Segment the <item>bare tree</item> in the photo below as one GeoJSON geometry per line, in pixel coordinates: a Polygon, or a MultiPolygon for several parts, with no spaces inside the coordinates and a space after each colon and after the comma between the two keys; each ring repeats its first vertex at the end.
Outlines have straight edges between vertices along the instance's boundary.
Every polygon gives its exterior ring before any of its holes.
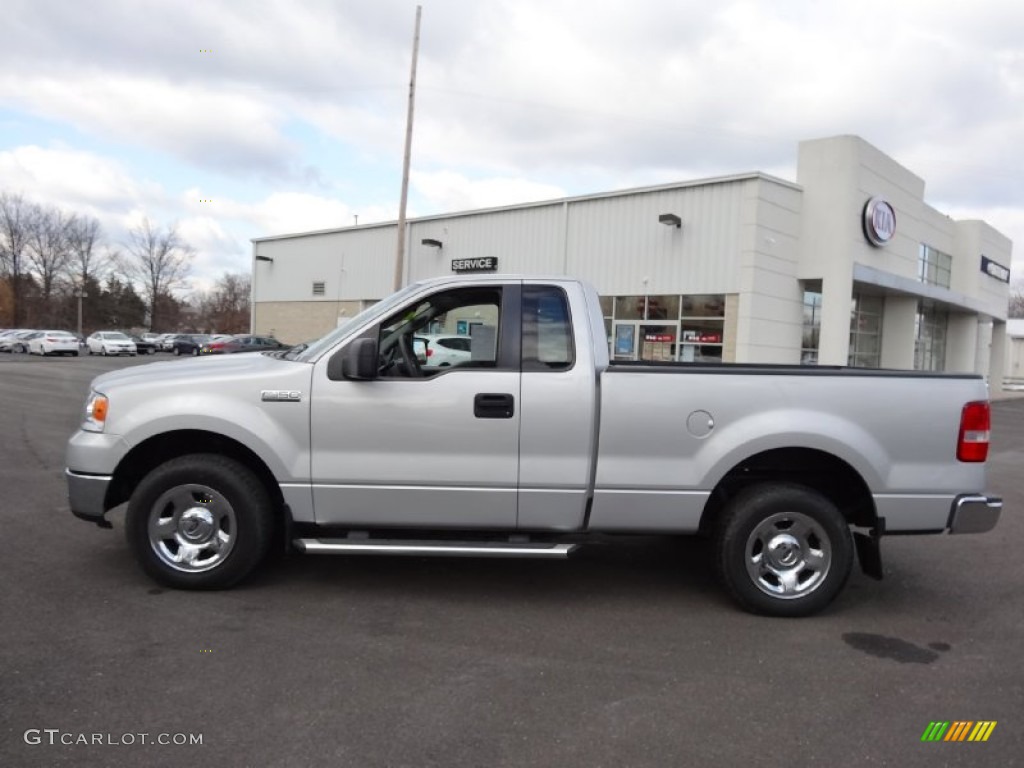
{"type": "Polygon", "coordinates": [[[38,206],[27,201],[19,194],[0,193],[0,270],[9,283],[11,308],[10,314],[12,327],[21,327],[24,314],[24,278],[27,271],[26,256],[34,228],[34,223],[39,214],[38,206]]]}
{"type": "Polygon", "coordinates": [[[199,324],[212,332],[227,333],[242,333],[248,331],[250,323],[250,303],[251,281],[249,275],[242,273],[224,273],[210,291],[200,293],[194,297],[193,303],[197,310],[199,324]]]}
{"type": "Polygon", "coordinates": [[[116,258],[116,254],[111,254],[109,250],[100,251],[103,236],[100,223],[94,216],[82,215],[73,218],[68,224],[68,241],[69,257],[67,261],[66,273],[70,283],[68,296],[73,309],[72,316],[77,316],[77,329],[80,334],[85,324],[85,318],[89,312],[86,299],[95,302],[98,297],[99,281],[108,273],[110,265],[116,258]]]}
{"type": "Polygon", "coordinates": [[[176,289],[184,287],[195,251],[178,236],[176,225],[172,224],[166,232],[154,227],[147,217],[139,227],[129,230],[129,241],[126,254],[119,261],[127,276],[138,283],[150,312],[150,328],[161,327],[158,315],[161,297],[170,294],[176,289]]]}
{"type": "Polygon", "coordinates": [[[103,237],[100,222],[92,216],[77,216],[69,222],[67,234],[68,238],[69,258],[67,264],[67,275],[78,285],[82,285],[90,278],[103,279],[113,256],[108,252],[101,252],[100,247],[103,237]]]}
{"type": "Polygon", "coordinates": [[[52,302],[54,291],[58,278],[64,270],[68,262],[70,253],[69,248],[68,230],[73,219],[56,207],[48,206],[39,209],[38,215],[35,219],[27,251],[29,266],[38,283],[41,302],[39,316],[45,325],[54,323],[52,302]]]}
{"type": "Polygon", "coordinates": [[[1011,288],[1008,307],[1008,316],[1011,318],[1024,318],[1024,281],[1019,281],[1011,288]]]}

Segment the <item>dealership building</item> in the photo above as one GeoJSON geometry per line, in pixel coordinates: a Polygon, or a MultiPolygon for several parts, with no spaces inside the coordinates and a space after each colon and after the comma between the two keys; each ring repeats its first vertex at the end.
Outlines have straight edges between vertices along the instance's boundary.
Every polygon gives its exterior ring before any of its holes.
{"type": "MultiPolygon", "coordinates": [[[[496,208],[414,218],[406,222],[403,283],[464,271],[576,276],[592,284],[601,296],[610,353],[617,360],[666,360],[839,365],[980,373],[1000,387],[1007,350],[1006,328],[1012,241],[983,221],[954,219],[925,203],[925,181],[857,136],[840,136],[799,143],[796,183],[755,172],[496,208]]],[[[398,224],[393,222],[253,239],[252,329],[294,343],[317,337],[394,290],[398,224]]]]}

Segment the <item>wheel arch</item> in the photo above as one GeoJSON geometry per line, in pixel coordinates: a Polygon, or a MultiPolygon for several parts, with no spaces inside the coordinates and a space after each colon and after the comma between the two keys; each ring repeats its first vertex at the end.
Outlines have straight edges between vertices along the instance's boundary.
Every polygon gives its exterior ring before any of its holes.
{"type": "Polygon", "coordinates": [[[197,429],[184,429],[155,435],[134,446],[119,463],[107,492],[104,507],[110,509],[128,500],[139,483],[151,470],[172,459],[189,454],[213,453],[230,457],[252,470],[267,490],[276,509],[281,509],[285,503],[280,486],[268,466],[256,453],[239,441],[221,434],[197,429]]]}
{"type": "Polygon", "coordinates": [[[873,528],[878,524],[877,512],[871,492],[863,477],[845,460],[820,449],[801,447],[787,447],[767,450],[747,457],[732,467],[718,482],[705,505],[700,524],[700,533],[709,534],[713,532],[728,502],[740,491],[752,485],[774,482],[796,483],[819,492],[835,505],[850,524],[860,527],[873,528]]]}

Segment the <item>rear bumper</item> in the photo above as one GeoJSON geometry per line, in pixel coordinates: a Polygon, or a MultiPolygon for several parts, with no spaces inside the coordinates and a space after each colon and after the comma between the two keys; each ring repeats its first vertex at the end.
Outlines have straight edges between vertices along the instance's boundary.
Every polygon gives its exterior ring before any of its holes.
{"type": "Polygon", "coordinates": [[[100,522],[103,518],[105,511],[104,504],[107,490],[112,480],[111,476],[77,474],[69,469],[65,471],[68,487],[68,496],[69,506],[73,514],[77,517],[94,522],[100,522]]]}
{"type": "Polygon", "coordinates": [[[969,533],[982,533],[992,530],[997,523],[1002,509],[1002,499],[997,497],[990,497],[978,494],[958,496],[953,502],[949,517],[948,528],[952,534],[969,533]]]}

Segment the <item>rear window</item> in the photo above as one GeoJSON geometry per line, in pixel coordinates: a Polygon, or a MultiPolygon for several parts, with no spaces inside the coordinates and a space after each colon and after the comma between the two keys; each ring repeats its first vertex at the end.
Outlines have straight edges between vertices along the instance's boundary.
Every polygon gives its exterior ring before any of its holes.
{"type": "Polygon", "coordinates": [[[551,286],[524,286],[523,295],[522,336],[522,366],[524,371],[561,371],[570,369],[574,362],[574,351],[571,322],[566,297],[561,289],[551,286]]]}
{"type": "Polygon", "coordinates": [[[468,352],[471,350],[471,339],[467,338],[444,338],[437,341],[439,345],[449,349],[468,352]]]}

